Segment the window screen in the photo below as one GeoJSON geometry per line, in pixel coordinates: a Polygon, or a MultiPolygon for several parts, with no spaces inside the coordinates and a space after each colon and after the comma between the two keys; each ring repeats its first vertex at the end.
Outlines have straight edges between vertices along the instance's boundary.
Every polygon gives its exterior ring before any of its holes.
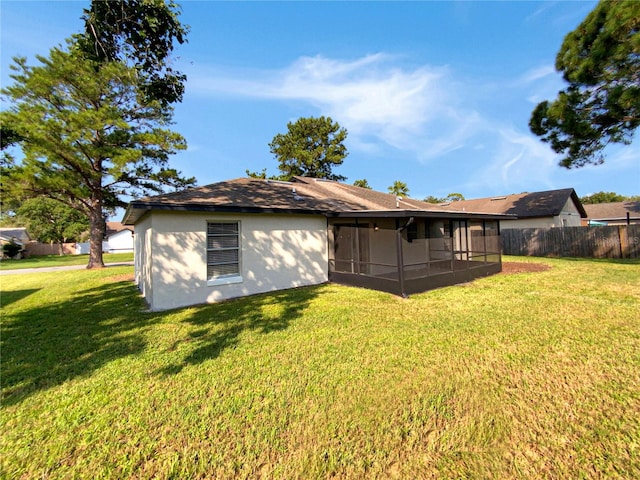
{"type": "Polygon", "coordinates": [[[239,226],[238,222],[226,223],[215,223],[211,222],[207,224],[207,278],[210,280],[222,277],[237,275],[240,273],[239,264],[239,226]]]}

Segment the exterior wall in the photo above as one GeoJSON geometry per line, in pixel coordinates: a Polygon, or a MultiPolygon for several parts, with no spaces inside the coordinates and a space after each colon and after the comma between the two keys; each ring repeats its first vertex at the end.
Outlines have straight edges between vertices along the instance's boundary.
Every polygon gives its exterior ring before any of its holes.
{"type": "Polygon", "coordinates": [[[396,223],[394,219],[375,219],[371,224],[375,223],[380,228],[376,231],[371,230],[370,234],[369,251],[368,256],[369,260],[379,265],[372,265],[369,274],[374,275],[381,275],[387,273],[393,273],[397,272],[397,251],[395,247],[396,243],[396,223]],[[384,265],[393,265],[391,267],[384,265]]]}
{"type": "Polygon", "coordinates": [[[581,217],[579,212],[572,200],[568,199],[560,214],[560,221],[558,226],[565,227],[581,226],[581,217]]]}
{"type": "Polygon", "coordinates": [[[567,227],[576,226],[581,226],[581,220],[580,213],[571,199],[568,199],[565,205],[558,216],[553,216],[534,218],[523,218],[515,220],[500,220],[500,229],[543,228],[567,227]]]}
{"type": "MultiPolygon", "coordinates": [[[[103,252],[108,253],[121,253],[134,251],[134,242],[131,230],[123,230],[112,235],[102,244],[103,252]]],[[[88,254],[90,250],[90,246],[89,242],[75,243],[75,254],[88,254]]]]}
{"type": "Polygon", "coordinates": [[[153,232],[152,227],[152,218],[150,215],[143,218],[136,226],[136,231],[134,237],[134,275],[136,284],[149,305],[153,305],[153,295],[152,272],[153,268],[152,247],[151,249],[153,232]]]}
{"type": "Polygon", "coordinates": [[[145,256],[139,267],[145,297],[153,310],[161,310],[197,304],[216,302],[231,298],[301,286],[318,284],[328,281],[327,232],[326,220],[323,216],[216,214],[153,212],[148,218],[151,227],[146,226],[144,221],[136,225],[136,236],[152,237],[144,242],[141,237],[135,245],[145,244],[145,256]],[[210,285],[207,279],[206,249],[207,241],[207,221],[240,221],[240,261],[241,281],[236,283],[210,285]],[[147,274],[151,279],[148,285],[145,281],[147,274]]]}
{"type": "Polygon", "coordinates": [[[556,217],[542,217],[538,218],[526,218],[514,220],[500,220],[500,226],[501,230],[511,229],[534,228],[552,228],[558,226],[555,221],[556,217]]]}
{"type": "Polygon", "coordinates": [[[105,252],[114,253],[129,252],[133,251],[134,247],[133,242],[133,236],[131,231],[126,229],[109,236],[107,241],[103,243],[103,249],[105,252]]]}

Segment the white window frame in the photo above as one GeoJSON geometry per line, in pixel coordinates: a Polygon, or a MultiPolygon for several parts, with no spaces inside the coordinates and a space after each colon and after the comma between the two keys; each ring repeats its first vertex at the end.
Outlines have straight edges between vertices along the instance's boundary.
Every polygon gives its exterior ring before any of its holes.
{"type": "Polygon", "coordinates": [[[243,280],[242,273],[242,237],[241,222],[238,220],[207,220],[205,234],[206,232],[206,240],[205,249],[207,273],[206,274],[208,286],[214,286],[241,283],[243,280]],[[238,259],[237,263],[239,272],[230,274],[220,275],[216,277],[209,277],[208,273],[209,263],[209,251],[223,251],[225,250],[237,250],[238,254],[238,259]],[[231,248],[220,248],[212,249],[208,248],[210,234],[209,233],[209,224],[233,224],[237,225],[238,246],[231,248]]]}

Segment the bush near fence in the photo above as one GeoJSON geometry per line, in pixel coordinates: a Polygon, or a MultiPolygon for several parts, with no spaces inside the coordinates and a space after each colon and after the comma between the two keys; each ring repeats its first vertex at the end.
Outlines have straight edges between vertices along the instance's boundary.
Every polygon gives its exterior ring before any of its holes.
{"type": "Polygon", "coordinates": [[[507,255],[515,255],[549,257],[617,258],[640,258],[640,225],[622,225],[616,226],[541,228],[511,229],[505,229],[501,231],[503,253],[507,255]]]}

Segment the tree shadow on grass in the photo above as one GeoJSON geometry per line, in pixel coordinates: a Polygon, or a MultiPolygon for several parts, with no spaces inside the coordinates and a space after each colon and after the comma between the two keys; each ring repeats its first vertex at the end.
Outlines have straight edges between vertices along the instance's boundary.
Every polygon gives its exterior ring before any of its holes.
{"type": "Polygon", "coordinates": [[[610,264],[633,265],[640,265],[640,258],[627,258],[623,259],[617,258],[590,258],[568,257],[563,257],[562,259],[570,262],[581,263],[591,263],[610,264]]]}
{"type": "MultiPolygon", "coordinates": [[[[46,302],[23,310],[3,312],[3,326],[0,344],[2,355],[2,401],[5,406],[17,404],[35,393],[53,388],[75,378],[88,376],[109,362],[141,353],[147,348],[146,334],[149,327],[165,319],[167,314],[144,312],[142,300],[134,284],[129,280],[115,282],[105,279],[105,283],[97,287],[79,291],[61,301],[46,302]]],[[[242,332],[249,331],[267,334],[288,328],[292,321],[300,317],[313,298],[317,296],[320,287],[303,287],[191,308],[192,314],[185,322],[191,327],[188,335],[176,342],[169,350],[174,350],[183,342],[190,342],[194,348],[181,361],[162,370],[162,374],[179,373],[185,366],[198,364],[218,357],[225,349],[237,347],[242,332]]],[[[35,289],[12,292],[7,298],[14,303],[39,291],[35,289]]]]}
{"type": "MultiPolygon", "coordinates": [[[[120,281],[81,291],[60,302],[46,302],[41,305],[15,312],[3,312],[3,331],[1,340],[3,405],[17,404],[34,393],[58,386],[67,380],[88,375],[108,362],[141,352],[145,348],[144,327],[156,321],[157,317],[140,313],[142,302],[134,285],[129,281],[120,281]]],[[[15,302],[21,292],[11,292],[15,302]]]]}
{"type": "Polygon", "coordinates": [[[184,321],[193,328],[186,337],[175,342],[168,350],[174,350],[183,342],[194,344],[194,349],[178,364],[170,365],[160,370],[160,374],[168,375],[179,373],[185,366],[199,364],[208,360],[217,358],[225,349],[234,348],[239,344],[241,334],[246,331],[251,331],[266,334],[287,329],[293,321],[300,317],[313,298],[317,296],[321,286],[291,289],[253,296],[198,308],[192,316],[184,321]]]}
{"type": "Polygon", "coordinates": [[[38,289],[23,289],[25,290],[8,291],[4,291],[0,293],[0,306],[5,307],[30,295],[40,290],[38,289]]]}

